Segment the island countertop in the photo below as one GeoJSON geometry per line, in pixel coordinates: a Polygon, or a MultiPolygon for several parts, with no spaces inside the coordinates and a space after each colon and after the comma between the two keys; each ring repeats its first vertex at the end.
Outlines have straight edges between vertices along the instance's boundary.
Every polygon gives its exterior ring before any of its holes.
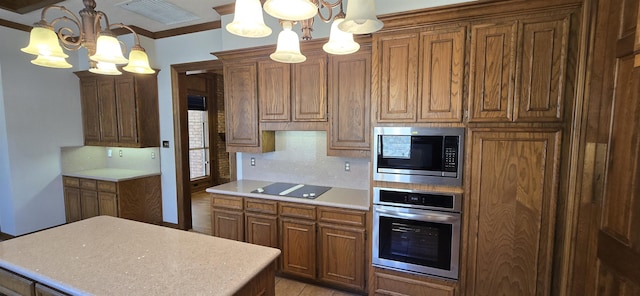
{"type": "Polygon", "coordinates": [[[241,196],[290,202],[303,203],[315,205],[335,207],[365,211],[369,211],[369,198],[368,191],[364,190],[341,188],[334,187],[321,195],[314,199],[310,199],[272,195],[257,193],[252,193],[255,189],[274,183],[270,181],[244,180],[238,180],[205,189],[208,193],[214,193],[241,196]]]}
{"type": "Polygon", "coordinates": [[[271,264],[280,255],[280,250],[144,223],[107,216],[100,216],[0,242],[0,266],[48,286],[73,295],[231,295],[238,291],[262,270],[271,264]]]}

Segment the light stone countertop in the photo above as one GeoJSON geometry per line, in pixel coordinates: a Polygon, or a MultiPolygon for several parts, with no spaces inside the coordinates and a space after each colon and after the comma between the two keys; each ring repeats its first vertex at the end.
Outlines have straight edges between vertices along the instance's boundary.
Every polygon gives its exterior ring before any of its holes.
{"type": "Polygon", "coordinates": [[[153,172],[138,170],[127,169],[109,168],[103,168],[99,169],[95,169],[63,173],[63,176],[73,177],[94,179],[98,180],[116,182],[123,181],[145,177],[151,176],[155,176],[160,175],[160,172],[153,172]]]}
{"type": "Polygon", "coordinates": [[[239,180],[223,184],[206,189],[207,192],[214,193],[247,197],[275,200],[316,205],[368,211],[370,204],[369,194],[367,190],[363,190],[340,188],[334,187],[328,191],[314,199],[309,199],[257,193],[250,193],[258,188],[266,186],[277,182],[268,181],[246,180],[239,180]]]}
{"type": "Polygon", "coordinates": [[[0,267],[10,270],[54,288],[73,295],[232,295],[278,257],[280,250],[231,240],[108,216],[99,216],[0,242],[0,267]]]}

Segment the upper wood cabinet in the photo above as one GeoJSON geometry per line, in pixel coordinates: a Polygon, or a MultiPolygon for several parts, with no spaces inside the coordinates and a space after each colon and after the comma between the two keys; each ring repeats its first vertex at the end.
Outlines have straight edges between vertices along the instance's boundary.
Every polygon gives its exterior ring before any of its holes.
{"type": "MultiPolygon", "coordinates": [[[[257,62],[256,61],[244,62],[224,63],[224,75],[226,135],[227,152],[263,152],[275,150],[275,142],[273,132],[261,132],[258,123],[257,68],[257,62]]],[[[271,112],[276,113],[276,107],[271,112]]]]}
{"type": "Polygon", "coordinates": [[[329,103],[330,109],[330,125],[328,133],[328,145],[327,154],[334,156],[368,157],[370,148],[370,96],[371,54],[370,50],[361,48],[359,52],[343,56],[330,56],[330,62],[329,75],[330,79],[329,83],[330,95],[329,103]]]}
{"type": "Polygon", "coordinates": [[[563,115],[563,99],[565,95],[567,57],[570,16],[550,14],[525,19],[503,22],[473,24],[471,30],[472,40],[470,66],[469,122],[561,122],[563,115]]]}
{"type": "Polygon", "coordinates": [[[463,26],[434,29],[426,31],[415,31],[381,34],[375,37],[373,54],[374,62],[373,79],[376,104],[376,121],[381,123],[404,122],[462,122],[462,105],[466,28],[463,26]]]}
{"type": "Polygon", "coordinates": [[[157,85],[157,75],[138,75],[125,72],[117,77],[93,74],[87,71],[74,73],[80,78],[80,85],[85,145],[131,147],[158,147],[160,142],[159,129],[159,119],[157,85]]]}
{"type": "Polygon", "coordinates": [[[258,62],[258,91],[260,115],[260,122],[282,122],[327,121],[327,58],[325,54],[317,54],[309,56],[304,63],[288,64],[265,59],[258,62]]]}

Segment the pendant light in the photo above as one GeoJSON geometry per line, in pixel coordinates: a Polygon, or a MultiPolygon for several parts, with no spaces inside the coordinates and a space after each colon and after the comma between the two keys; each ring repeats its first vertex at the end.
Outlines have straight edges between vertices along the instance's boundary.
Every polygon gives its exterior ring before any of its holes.
{"type": "Polygon", "coordinates": [[[38,23],[35,24],[30,34],[30,40],[28,46],[20,49],[22,52],[38,56],[30,63],[41,66],[56,68],[71,68],[70,64],[65,61],[68,55],[64,53],[59,43],[58,38],[52,27],[47,25],[38,26],[38,23]]]}
{"type": "Polygon", "coordinates": [[[343,22],[345,17],[341,5],[341,10],[335,17],[331,26],[329,41],[323,45],[323,50],[328,53],[332,54],[341,55],[350,54],[355,52],[359,50],[360,46],[353,38],[353,34],[345,32],[339,29],[339,24],[343,22]]]}
{"type": "Polygon", "coordinates": [[[338,26],[342,31],[354,34],[367,34],[375,32],[379,30],[383,27],[383,22],[377,19],[375,11],[375,0],[350,0],[347,4],[347,12],[345,20],[338,26]]]}
{"type": "Polygon", "coordinates": [[[124,64],[129,61],[123,56],[122,49],[119,42],[111,32],[110,30],[105,30],[100,33],[98,38],[96,42],[96,53],[88,58],[93,61],[100,62],[118,64],[124,64]]]}
{"type": "Polygon", "coordinates": [[[133,73],[144,74],[152,74],[156,71],[149,67],[148,56],[145,51],[141,46],[137,45],[131,48],[129,56],[129,62],[127,66],[123,67],[123,70],[133,73]]]}
{"type": "Polygon", "coordinates": [[[300,53],[300,49],[299,38],[297,34],[292,31],[293,22],[283,20],[282,23],[283,30],[279,33],[277,42],[276,51],[269,56],[272,60],[284,63],[300,63],[305,61],[306,57],[300,53]]]}
{"type": "Polygon", "coordinates": [[[317,14],[318,6],[310,1],[308,0],[267,0],[264,4],[263,9],[270,15],[281,20],[299,21],[313,18],[317,14]]]}
{"type": "Polygon", "coordinates": [[[117,69],[115,64],[114,63],[102,62],[97,62],[97,64],[95,68],[90,68],[89,71],[93,73],[105,75],[121,75],[122,73],[117,69]]]}
{"type": "Polygon", "coordinates": [[[32,64],[45,67],[56,68],[70,68],[73,66],[67,62],[65,58],[50,56],[48,56],[38,55],[37,58],[31,61],[32,64]]]}
{"type": "Polygon", "coordinates": [[[265,37],[272,33],[272,29],[265,25],[260,0],[236,0],[234,17],[233,21],[226,26],[227,31],[238,36],[254,38],[265,37]]]}

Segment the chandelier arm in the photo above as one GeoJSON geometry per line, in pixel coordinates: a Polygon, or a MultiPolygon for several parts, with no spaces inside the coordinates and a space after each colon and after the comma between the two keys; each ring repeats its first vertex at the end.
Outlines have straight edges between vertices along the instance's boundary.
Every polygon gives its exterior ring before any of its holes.
{"type": "Polygon", "coordinates": [[[105,22],[105,30],[109,30],[110,26],[108,18],[106,14],[101,11],[96,11],[96,16],[94,22],[94,31],[98,33],[102,31],[102,27],[100,24],[100,20],[104,18],[105,22]]]}
{"type": "Polygon", "coordinates": [[[333,18],[333,8],[337,7],[339,4],[341,7],[341,12],[342,10],[342,1],[344,0],[337,0],[337,1],[332,3],[332,2],[325,0],[316,0],[319,2],[318,9],[318,15],[321,20],[326,23],[331,22],[333,18]],[[328,12],[328,16],[324,17],[322,7],[327,8],[328,12]]]}
{"type": "Polygon", "coordinates": [[[133,34],[135,42],[135,45],[140,46],[140,40],[138,34],[130,27],[122,23],[118,23],[110,25],[110,29],[113,28],[123,28],[128,30],[133,34]]]}
{"type": "Polygon", "coordinates": [[[57,35],[63,47],[69,50],[78,50],[81,46],[81,42],[82,28],[80,24],[80,21],[76,15],[65,7],[56,5],[51,5],[43,8],[41,15],[41,20],[35,25],[39,25],[49,27],[53,30],[56,23],[61,22],[70,22],[74,24],[77,28],[77,32],[73,30],[73,28],[68,27],[64,27],[64,26],[57,30],[57,35]],[[57,18],[53,19],[50,23],[46,21],[46,15],[51,9],[55,9],[67,14],[57,18]],[[78,36],[75,36],[76,32],[78,36]],[[71,18],[67,16],[68,14],[71,18]]]}

